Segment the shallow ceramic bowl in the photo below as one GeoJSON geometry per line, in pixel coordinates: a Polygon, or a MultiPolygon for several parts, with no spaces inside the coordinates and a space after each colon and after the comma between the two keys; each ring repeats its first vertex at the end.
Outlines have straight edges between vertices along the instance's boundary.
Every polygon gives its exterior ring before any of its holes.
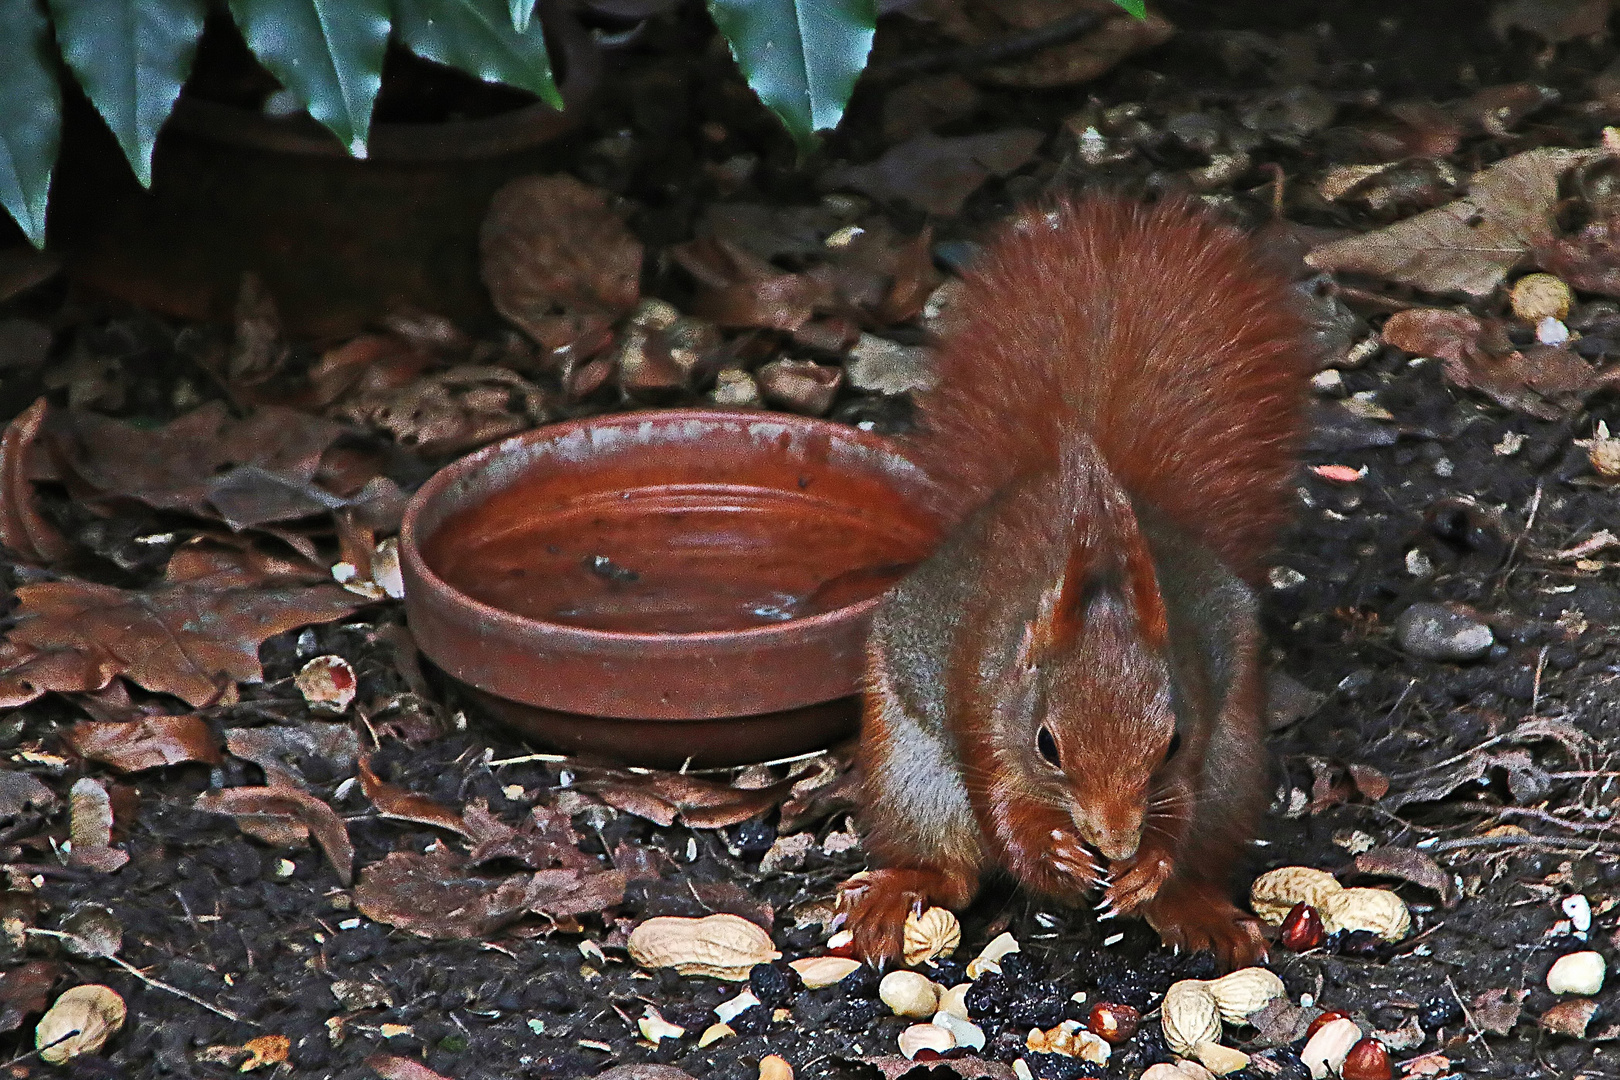
{"type": "Polygon", "coordinates": [[[855,729],[865,636],[880,594],[932,549],[942,529],[944,503],[934,485],[887,440],[843,425],[784,414],[708,410],[668,410],[618,414],[550,426],[492,445],[446,467],[418,491],[405,514],[400,542],[407,617],[420,648],[440,668],[469,687],[495,716],[549,747],[651,765],[717,765],[769,759],[825,746],[855,729]]]}

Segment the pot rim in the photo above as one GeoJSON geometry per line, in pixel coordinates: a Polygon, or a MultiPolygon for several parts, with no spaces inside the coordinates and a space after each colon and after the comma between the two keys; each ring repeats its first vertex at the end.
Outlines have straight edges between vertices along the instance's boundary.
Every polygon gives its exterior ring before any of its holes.
{"type": "Polygon", "coordinates": [[[527,617],[479,601],[446,582],[428,565],[421,549],[420,521],[427,506],[442,499],[451,486],[480,472],[491,460],[512,452],[519,444],[555,441],[602,424],[641,423],[654,416],[668,421],[735,422],[741,419],[783,424],[803,430],[835,429],[838,436],[910,465],[925,486],[933,482],[908,458],[894,440],[832,421],[786,413],[748,412],[718,408],[674,408],[633,410],[544,425],[486,446],[438,470],[411,498],[402,519],[399,534],[400,556],[409,574],[431,590],[436,602],[451,604],[510,629],[543,634],[561,642],[634,645],[659,651],[663,648],[684,650],[692,645],[728,645],[748,652],[759,646],[812,635],[828,625],[868,615],[884,599],[881,594],[827,611],[783,622],[736,629],[683,632],[604,630],[527,617]]]}

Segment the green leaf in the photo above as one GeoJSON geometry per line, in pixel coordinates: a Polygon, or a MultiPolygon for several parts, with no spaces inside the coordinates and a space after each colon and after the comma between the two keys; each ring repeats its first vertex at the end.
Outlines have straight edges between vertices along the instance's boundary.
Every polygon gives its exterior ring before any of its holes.
{"type": "Polygon", "coordinates": [[[1112,0],[1116,5],[1138,19],[1146,19],[1145,0],[1112,0]]]}
{"type": "Polygon", "coordinates": [[[269,71],[308,107],[310,114],[335,133],[354,156],[364,158],[372,110],[379,87],[390,24],[387,0],[229,0],[229,7],[250,48],[269,71]]]}
{"type": "Polygon", "coordinates": [[[509,0],[509,11],[512,29],[521,35],[528,29],[535,5],[536,0],[509,0]]]}
{"type": "Polygon", "coordinates": [[[502,0],[396,0],[396,14],[402,39],[411,50],[424,58],[459,68],[482,79],[504,83],[530,91],[557,109],[564,107],[552,73],[541,22],[535,20],[521,34],[511,28],[515,8],[502,0]]]}
{"type": "Polygon", "coordinates": [[[37,248],[44,245],[46,208],[53,165],[60,145],[62,110],[49,25],[42,10],[31,0],[0,0],[0,79],[0,201],[37,248]]]}
{"type": "Polygon", "coordinates": [[[814,132],[836,127],[869,55],[876,21],[876,0],[708,0],[709,10],[748,81],[763,103],[781,119],[803,151],[815,146],[814,132]]]}
{"type": "Polygon", "coordinates": [[[206,0],[49,0],[64,60],[113,132],[142,185],[151,186],[151,155],[158,131],[167,118],[189,72],[206,15],[206,0]]]}

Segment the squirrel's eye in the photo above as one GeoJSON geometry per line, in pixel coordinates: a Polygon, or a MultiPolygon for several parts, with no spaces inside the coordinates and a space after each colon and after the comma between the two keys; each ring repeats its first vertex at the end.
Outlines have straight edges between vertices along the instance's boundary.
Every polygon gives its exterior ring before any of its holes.
{"type": "Polygon", "coordinates": [[[1055,767],[1060,766],[1060,760],[1057,746],[1053,737],[1047,727],[1042,726],[1038,729],[1037,738],[1037,749],[1041,756],[1051,765],[1055,767]]]}
{"type": "Polygon", "coordinates": [[[1174,733],[1166,751],[1164,760],[1168,761],[1174,757],[1179,750],[1181,745],[1181,737],[1179,732],[1174,733]]]}

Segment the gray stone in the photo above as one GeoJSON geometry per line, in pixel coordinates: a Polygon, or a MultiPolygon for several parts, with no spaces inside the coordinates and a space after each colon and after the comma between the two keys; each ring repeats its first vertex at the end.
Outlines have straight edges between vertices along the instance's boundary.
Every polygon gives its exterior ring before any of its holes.
{"type": "Polygon", "coordinates": [[[1489,652],[1494,642],[1492,632],[1486,624],[1465,610],[1437,603],[1422,602],[1411,605],[1399,616],[1395,626],[1396,638],[1402,649],[1411,655],[1427,659],[1446,661],[1462,661],[1478,659],[1489,652]]]}

